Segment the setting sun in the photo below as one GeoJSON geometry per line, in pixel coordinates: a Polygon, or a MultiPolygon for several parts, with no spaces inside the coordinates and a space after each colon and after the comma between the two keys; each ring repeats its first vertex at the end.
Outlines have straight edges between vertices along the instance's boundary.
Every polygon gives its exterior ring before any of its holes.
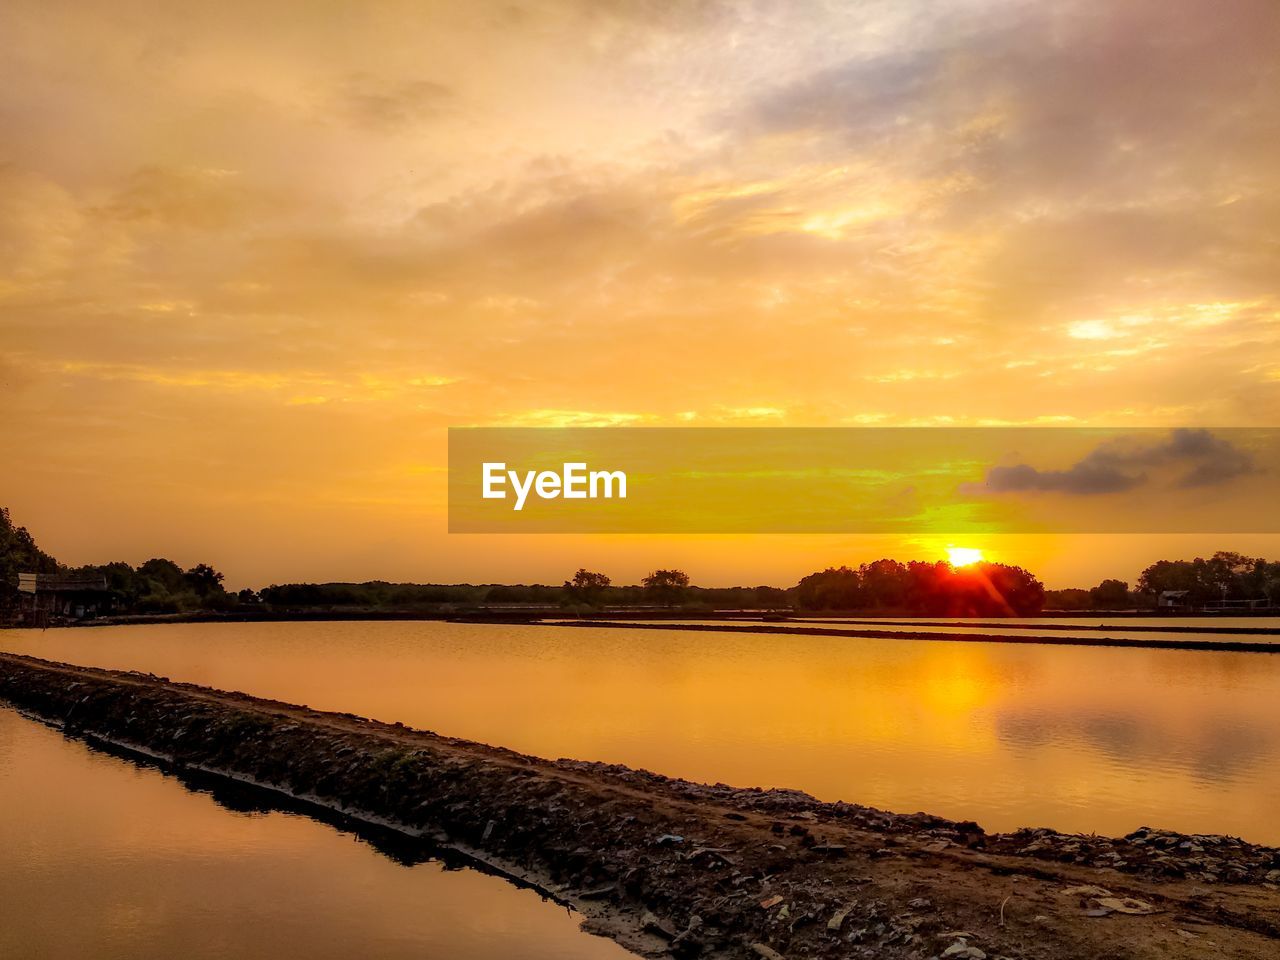
{"type": "Polygon", "coordinates": [[[981,549],[964,547],[947,547],[948,562],[954,567],[962,567],[980,562],[984,558],[981,549]]]}

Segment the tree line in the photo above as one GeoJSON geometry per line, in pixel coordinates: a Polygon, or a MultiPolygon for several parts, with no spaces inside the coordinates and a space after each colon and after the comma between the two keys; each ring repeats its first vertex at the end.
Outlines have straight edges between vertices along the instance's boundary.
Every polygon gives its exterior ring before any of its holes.
{"type": "Polygon", "coordinates": [[[889,559],[882,559],[854,568],[844,566],[813,573],[801,579],[794,592],[795,603],[801,609],[812,610],[894,612],[943,616],[973,616],[1030,615],[1040,612],[1044,605],[1045,590],[1041,582],[1021,567],[983,562],[957,567],[945,562],[914,561],[905,563],[889,559]]]}
{"type": "Polygon", "coordinates": [[[1280,563],[1231,551],[1220,551],[1207,558],[1198,557],[1190,560],[1160,560],[1150,565],[1141,572],[1132,586],[1126,581],[1109,579],[1088,590],[1072,589],[1048,592],[1046,601],[1055,608],[1064,610],[1097,609],[1155,608],[1163,599],[1166,605],[1189,608],[1254,605],[1267,607],[1280,606],[1280,563]]]}
{"type": "Polygon", "coordinates": [[[104,577],[118,613],[165,614],[212,611],[349,609],[460,612],[475,608],[533,607],[587,610],[610,608],[656,608],[695,611],[748,609],[896,613],[908,615],[967,616],[1030,615],[1044,610],[1113,610],[1155,607],[1161,597],[1176,593],[1179,606],[1197,607],[1224,601],[1280,604],[1280,562],[1223,551],[1206,558],[1157,561],[1143,570],[1134,583],[1109,578],[1089,589],[1049,590],[1032,574],[1019,566],[983,562],[955,568],[947,562],[879,560],[854,567],[841,566],[810,573],[789,589],[774,586],[700,587],[683,570],[656,569],[635,585],[615,585],[607,574],[580,568],[561,584],[425,584],[373,581],[362,583],[286,583],[229,594],[222,573],[204,562],[187,569],[167,558],[153,558],[135,567],[121,561],[72,569],[39,548],[29,531],[13,523],[8,510],[0,507],[0,616],[16,608],[19,572],[96,574],[104,577]]]}
{"type": "Polygon", "coordinates": [[[177,613],[207,610],[226,610],[236,606],[240,598],[228,594],[223,587],[223,574],[205,563],[186,569],[166,558],[154,558],[136,567],[121,562],[75,567],[64,565],[38,547],[27,528],[13,524],[8,508],[0,507],[0,615],[11,613],[18,605],[18,573],[102,575],[112,595],[114,610],[132,613],[177,613]]]}
{"type": "Polygon", "coordinates": [[[445,606],[460,610],[479,607],[532,607],[586,609],[614,607],[649,607],[695,609],[766,609],[786,607],[788,591],[773,586],[712,588],[693,586],[687,573],[677,570],[656,570],[634,585],[617,585],[605,574],[581,568],[561,584],[399,584],[377,581],[362,583],[302,583],[271,585],[257,594],[262,604],[276,609],[299,609],[319,607],[424,610],[445,606]]]}

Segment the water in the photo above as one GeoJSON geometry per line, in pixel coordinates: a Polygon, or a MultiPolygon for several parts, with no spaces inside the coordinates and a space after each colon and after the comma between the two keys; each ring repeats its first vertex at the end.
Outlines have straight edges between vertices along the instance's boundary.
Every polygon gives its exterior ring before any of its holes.
{"type": "Polygon", "coordinates": [[[1005,830],[1028,825],[1118,835],[1144,824],[1189,832],[1227,832],[1257,842],[1280,843],[1273,798],[1280,795],[1280,656],[1220,651],[1102,648],[427,622],[338,622],[157,625],[0,633],[0,647],[95,666],[146,670],[178,679],[376,717],[542,755],[612,761],[702,781],[800,788],[828,800],[842,799],[904,812],[921,810],[1005,830]]]}
{"type": "Polygon", "coordinates": [[[622,960],[630,955],[614,944],[582,933],[566,911],[496,877],[469,870],[444,870],[437,861],[404,867],[343,832],[299,815],[279,812],[234,812],[155,770],[96,752],[6,708],[0,710],[0,957],[28,960],[93,956],[96,960],[215,960],[219,958],[271,957],[280,960],[453,957],[477,960],[622,960]]]}

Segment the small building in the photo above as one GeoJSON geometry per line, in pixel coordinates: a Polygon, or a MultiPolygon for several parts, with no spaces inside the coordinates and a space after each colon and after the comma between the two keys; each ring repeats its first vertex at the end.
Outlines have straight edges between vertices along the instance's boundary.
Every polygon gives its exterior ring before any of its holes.
{"type": "Polygon", "coordinates": [[[1186,606],[1190,591],[1186,590],[1165,590],[1160,593],[1158,602],[1158,606],[1162,608],[1180,608],[1186,606]]]}
{"type": "Polygon", "coordinates": [[[19,573],[18,591],[20,596],[20,613],[25,623],[46,624],[52,619],[90,619],[109,610],[112,595],[104,575],[19,573]]]}

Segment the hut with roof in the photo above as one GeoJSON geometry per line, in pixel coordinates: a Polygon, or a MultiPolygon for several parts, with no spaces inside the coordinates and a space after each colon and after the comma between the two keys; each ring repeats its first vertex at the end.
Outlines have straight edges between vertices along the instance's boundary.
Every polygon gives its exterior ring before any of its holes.
{"type": "Polygon", "coordinates": [[[46,624],[53,620],[79,620],[90,619],[110,610],[112,595],[103,574],[70,574],[18,573],[18,591],[20,598],[19,616],[25,623],[46,624]]]}

